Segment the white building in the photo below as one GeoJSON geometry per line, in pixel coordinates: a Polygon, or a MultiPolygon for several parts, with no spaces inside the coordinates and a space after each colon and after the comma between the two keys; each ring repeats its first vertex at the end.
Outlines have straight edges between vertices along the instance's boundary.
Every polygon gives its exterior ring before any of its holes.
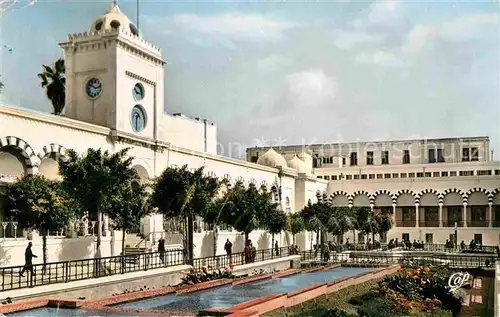
{"type": "MultiPolygon", "coordinates": [[[[394,227],[388,234],[387,239],[395,238],[425,241],[431,243],[443,243],[453,235],[457,224],[458,241],[470,242],[473,238],[487,245],[496,245],[500,243],[500,162],[490,160],[489,138],[485,137],[470,137],[464,138],[408,140],[381,142],[366,142],[288,146],[274,149],[285,157],[292,157],[296,154],[305,152],[310,153],[313,158],[308,168],[313,168],[315,176],[328,182],[327,194],[335,206],[369,206],[374,209],[388,208],[393,210],[394,227]]],[[[249,148],[247,152],[247,161],[257,162],[267,148],[249,148]]]]}
{"type": "MultiPolygon", "coordinates": [[[[95,19],[84,33],[70,35],[60,46],[63,50],[66,70],[66,104],[64,116],[58,116],[2,105],[0,109],[0,183],[8,183],[25,174],[41,174],[51,179],[58,178],[58,161],[69,148],[81,153],[90,148],[101,148],[112,152],[131,147],[129,154],[134,157],[134,167],[144,181],[149,180],[160,174],[167,166],[188,164],[192,168],[205,167],[206,172],[221,178],[228,178],[231,182],[242,181],[247,187],[250,183],[276,190],[281,187],[281,200],[284,211],[291,212],[301,209],[309,199],[314,199],[317,191],[326,191],[328,181],[314,177],[303,161],[295,159],[287,163],[279,154],[272,151],[262,156],[261,165],[216,155],[217,131],[215,124],[204,119],[191,119],[179,114],[170,115],[164,112],[164,67],[166,63],[161,54],[160,48],[142,38],[137,29],[114,3],[111,9],[102,16],[95,19]]],[[[0,266],[23,264],[26,233],[14,223],[2,218],[0,229],[0,266]]],[[[49,261],[67,260],[92,256],[94,247],[94,237],[49,239],[49,261]]],[[[104,225],[103,256],[119,254],[119,235],[111,235],[108,229],[109,221],[105,218],[104,225]]],[[[213,243],[208,232],[198,232],[195,238],[195,256],[211,256],[213,243]]],[[[243,248],[243,236],[234,232],[221,231],[217,248],[221,254],[226,237],[232,239],[235,253],[243,248]]],[[[145,218],[145,233],[163,231],[163,218],[157,215],[145,218]]],[[[259,248],[269,248],[271,239],[262,230],[252,234],[251,238],[259,248]]],[[[306,238],[304,234],[299,240],[300,248],[305,248],[306,238]]],[[[282,236],[281,246],[288,240],[282,236]]],[[[36,248],[41,242],[37,240],[33,242],[36,248]]],[[[87,225],[92,228],[96,224],[91,222],[87,225]]]]}

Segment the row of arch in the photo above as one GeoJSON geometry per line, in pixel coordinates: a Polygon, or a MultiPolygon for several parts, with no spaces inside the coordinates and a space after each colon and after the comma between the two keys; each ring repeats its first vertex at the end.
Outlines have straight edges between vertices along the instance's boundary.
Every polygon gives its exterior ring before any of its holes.
{"type": "Polygon", "coordinates": [[[327,199],[335,205],[380,206],[403,205],[411,205],[436,206],[441,204],[448,205],[475,204],[475,205],[490,204],[500,204],[500,187],[489,190],[479,187],[475,187],[465,191],[455,188],[450,188],[442,192],[432,189],[425,189],[419,192],[416,192],[409,189],[403,189],[393,193],[388,190],[379,190],[371,194],[364,190],[360,190],[350,194],[344,191],[336,191],[329,195],[325,192],[317,191],[317,196],[327,199]]]}

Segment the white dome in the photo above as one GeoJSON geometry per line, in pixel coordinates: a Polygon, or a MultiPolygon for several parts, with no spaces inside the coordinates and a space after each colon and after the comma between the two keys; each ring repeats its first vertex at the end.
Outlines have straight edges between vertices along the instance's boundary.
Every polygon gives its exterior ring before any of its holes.
{"type": "Polygon", "coordinates": [[[310,170],[305,162],[300,159],[296,156],[295,155],[292,159],[287,162],[288,163],[288,167],[296,169],[298,173],[303,173],[310,174],[310,170]]]}
{"type": "Polygon", "coordinates": [[[306,173],[310,174],[312,173],[313,161],[313,157],[309,154],[305,152],[301,152],[298,156],[305,164],[308,172],[306,173]]]}
{"type": "Polygon", "coordinates": [[[97,18],[92,22],[89,28],[89,33],[104,31],[117,30],[121,28],[133,34],[133,35],[140,36],[139,32],[137,28],[129,19],[125,14],[123,14],[116,2],[117,1],[113,1],[111,8],[104,15],[97,18]]]}
{"type": "Polygon", "coordinates": [[[271,167],[276,167],[280,166],[283,167],[287,167],[287,163],[284,157],[273,149],[271,148],[265,153],[257,160],[257,164],[263,165],[271,167]]]}

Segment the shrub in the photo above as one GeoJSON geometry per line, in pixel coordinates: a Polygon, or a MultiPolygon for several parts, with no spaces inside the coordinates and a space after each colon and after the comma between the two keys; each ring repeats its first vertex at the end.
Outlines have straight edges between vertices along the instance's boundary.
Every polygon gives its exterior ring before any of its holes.
{"type": "Polygon", "coordinates": [[[232,272],[234,265],[231,264],[230,266],[226,266],[223,270],[218,269],[214,269],[210,266],[201,268],[201,271],[197,271],[193,269],[185,273],[185,274],[181,281],[180,285],[191,285],[203,282],[220,279],[231,278],[235,277],[232,272]]]}

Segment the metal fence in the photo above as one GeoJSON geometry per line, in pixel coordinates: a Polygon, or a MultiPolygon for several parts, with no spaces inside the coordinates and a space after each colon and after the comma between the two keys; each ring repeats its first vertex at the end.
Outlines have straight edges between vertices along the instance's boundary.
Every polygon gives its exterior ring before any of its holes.
{"type": "Polygon", "coordinates": [[[423,254],[419,252],[394,253],[384,254],[373,252],[362,252],[338,253],[331,253],[326,258],[320,252],[310,251],[303,251],[301,254],[301,261],[306,262],[321,262],[353,264],[360,264],[368,266],[373,265],[383,265],[413,263],[424,263],[438,265],[445,265],[452,268],[474,268],[493,269],[495,261],[499,260],[497,255],[480,255],[472,254],[468,255],[448,254],[423,254]]]}
{"type": "Polygon", "coordinates": [[[151,269],[181,265],[185,263],[183,252],[182,250],[171,250],[164,252],[158,252],[135,254],[120,256],[107,257],[77,260],[46,263],[46,265],[38,264],[23,266],[16,266],[0,268],[1,281],[0,288],[1,291],[59,283],[88,279],[140,271],[145,271],[151,269]]]}
{"type": "MultiPolygon", "coordinates": [[[[123,256],[117,256],[47,263],[44,267],[43,263],[26,266],[16,266],[0,268],[1,281],[0,291],[18,289],[58,283],[62,283],[140,271],[146,271],[152,269],[188,264],[184,250],[169,250],[165,252],[158,252],[134,254],[127,254],[123,256]]],[[[215,256],[193,259],[192,266],[199,271],[203,266],[216,268],[223,268],[231,264],[240,265],[247,263],[265,261],[290,255],[289,247],[280,247],[276,253],[276,249],[269,249],[257,250],[254,258],[249,261],[245,262],[245,257],[243,252],[226,255],[215,256]]]]}

